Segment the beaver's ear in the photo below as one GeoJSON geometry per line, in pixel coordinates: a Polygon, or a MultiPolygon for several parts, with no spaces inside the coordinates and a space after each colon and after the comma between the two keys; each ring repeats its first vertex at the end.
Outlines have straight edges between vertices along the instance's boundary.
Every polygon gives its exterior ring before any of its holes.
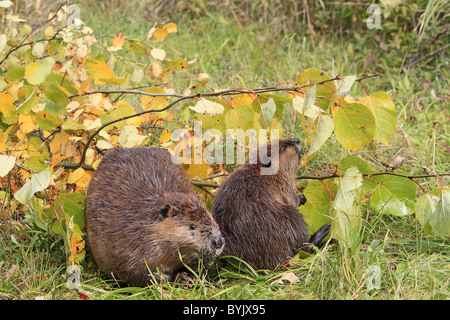
{"type": "Polygon", "coordinates": [[[271,165],[271,158],[266,155],[264,155],[260,158],[260,162],[263,166],[267,167],[270,167],[271,165]]]}
{"type": "Polygon", "coordinates": [[[165,205],[161,207],[160,213],[160,217],[162,221],[163,220],[167,218],[170,210],[171,208],[172,207],[168,204],[165,204],[165,205]]]}

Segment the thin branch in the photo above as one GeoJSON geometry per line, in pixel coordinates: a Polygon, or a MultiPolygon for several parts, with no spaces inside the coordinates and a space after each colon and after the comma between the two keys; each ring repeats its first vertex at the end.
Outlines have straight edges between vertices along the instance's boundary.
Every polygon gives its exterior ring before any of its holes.
{"type": "MultiPolygon", "coordinates": [[[[382,175],[391,175],[403,177],[410,179],[425,178],[437,177],[439,178],[445,176],[450,176],[450,173],[435,174],[419,175],[408,175],[400,174],[392,172],[378,172],[374,173],[363,173],[362,175],[369,178],[373,176],[382,175]]],[[[297,180],[324,180],[328,179],[337,178],[341,176],[338,174],[330,174],[332,175],[320,176],[309,175],[305,176],[297,176],[297,180]]],[[[191,180],[191,183],[195,186],[200,187],[204,187],[219,188],[220,184],[204,182],[205,181],[191,180]]],[[[59,163],[54,167],[62,167],[68,169],[76,169],[80,167],[80,163],[59,163]]],[[[82,165],[81,167],[85,170],[93,171],[95,170],[92,166],[88,165],[82,165]]],[[[227,174],[223,174],[223,176],[227,176],[227,174]]]]}
{"type": "MultiPolygon", "coordinates": [[[[229,95],[244,94],[257,94],[269,92],[284,91],[294,91],[299,92],[303,88],[310,87],[315,85],[319,85],[336,80],[340,80],[339,76],[329,79],[316,83],[308,84],[300,86],[288,87],[277,87],[275,86],[252,89],[243,88],[241,89],[229,89],[215,92],[203,93],[201,95],[203,97],[215,97],[227,94],[229,95]]],[[[73,94],[68,96],[69,99],[79,96],[91,95],[99,93],[104,94],[135,94],[156,97],[163,97],[186,98],[186,99],[191,98],[199,97],[200,94],[194,94],[186,96],[185,95],[177,94],[151,93],[143,91],[135,90],[91,90],[89,91],[85,91],[80,94],[73,94]]],[[[359,81],[375,77],[381,76],[380,72],[372,75],[367,76],[354,80],[359,81]]]]}
{"type": "Polygon", "coordinates": [[[439,53],[443,51],[449,47],[450,47],[450,44],[446,44],[445,46],[440,48],[418,59],[413,61],[408,64],[408,67],[410,67],[426,59],[439,53]]]}
{"type": "MultiPolygon", "coordinates": [[[[450,173],[435,174],[419,175],[410,175],[400,174],[392,172],[386,172],[366,173],[362,173],[362,176],[367,177],[377,176],[380,175],[391,175],[403,177],[410,179],[425,178],[440,176],[450,176],[450,173]]],[[[309,175],[305,176],[297,176],[298,181],[299,180],[305,180],[309,179],[314,180],[322,180],[335,178],[340,177],[339,174],[330,174],[332,175],[320,176],[313,176],[309,175]]]]}

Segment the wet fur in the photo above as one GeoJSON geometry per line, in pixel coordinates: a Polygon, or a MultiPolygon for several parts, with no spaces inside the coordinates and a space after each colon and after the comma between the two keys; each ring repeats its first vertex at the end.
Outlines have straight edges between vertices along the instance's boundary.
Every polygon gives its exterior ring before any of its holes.
{"type": "Polygon", "coordinates": [[[195,270],[201,257],[206,265],[222,251],[223,239],[216,223],[198,198],[182,166],[172,163],[170,155],[166,150],[155,148],[135,148],[133,149],[115,149],[106,153],[92,179],[88,188],[85,212],[89,243],[95,260],[103,272],[132,285],[141,286],[146,285],[151,279],[148,269],[155,273],[158,268],[164,277],[172,282],[184,266],[179,257],[180,252],[183,262],[195,270]],[[189,229],[195,223],[195,230],[189,229]]]}
{"type": "MultiPolygon", "coordinates": [[[[297,139],[280,139],[279,144],[279,149],[275,150],[268,143],[268,149],[272,162],[276,160],[275,154],[279,154],[279,171],[274,175],[261,175],[261,168],[267,164],[260,164],[258,152],[250,154],[249,158],[258,157],[258,164],[250,164],[249,161],[234,171],[221,185],[216,195],[212,211],[213,215],[219,226],[225,239],[225,247],[223,255],[230,255],[239,257],[257,269],[274,269],[296,254],[299,248],[311,253],[312,247],[307,245],[309,237],[306,225],[297,208],[305,199],[296,195],[296,175],[301,155],[301,145],[297,139]],[[286,147],[284,151],[280,151],[282,147],[286,147]]],[[[315,239],[320,242],[327,233],[323,235],[317,235],[315,239]]]]}

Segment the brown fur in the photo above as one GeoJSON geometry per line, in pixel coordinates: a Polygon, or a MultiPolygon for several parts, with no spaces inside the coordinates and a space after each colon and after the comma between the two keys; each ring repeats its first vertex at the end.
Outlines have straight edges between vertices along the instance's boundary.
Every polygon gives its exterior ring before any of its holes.
{"type": "Polygon", "coordinates": [[[205,265],[221,253],[223,246],[223,239],[216,223],[198,198],[185,172],[181,166],[173,163],[170,155],[166,150],[155,148],[134,148],[132,149],[115,149],[106,153],[102,160],[89,185],[85,210],[88,238],[95,261],[106,275],[111,275],[132,285],[143,286],[150,282],[151,276],[148,271],[156,272],[158,268],[168,280],[173,281],[183,268],[183,262],[193,269],[197,269],[199,261],[202,257],[205,265]],[[180,262],[179,253],[182,258],[180,262]]]}
{"type": "MultiPolygon", "coordinates": [[[[225,247],[223,255],[231,255],[239,257],[254,267],[260,269],[273,269],[285,262],[297,252],[302,246],[307,252],[312,249],[304,246],[308,241],[309,235],[302,216],[296,208],[301,204],[301,199],[296,194],[296,176],[301,155],[301,147],[299,139],[279,139],[279,148],[275,150],[269,142],[267,148],[272,167],[279,158],[278,172],[273,175],[262,175],[261,170],[264,166],[257,152],[251,153],[249,159],[254,159],[258,156],[258,163],[251,164],[250,160],[233,172],[221,185],[216,195],[212,211],[225,239],[225,247]]],[[[263,163],[268,164],[266,159],[263,163]]]]}

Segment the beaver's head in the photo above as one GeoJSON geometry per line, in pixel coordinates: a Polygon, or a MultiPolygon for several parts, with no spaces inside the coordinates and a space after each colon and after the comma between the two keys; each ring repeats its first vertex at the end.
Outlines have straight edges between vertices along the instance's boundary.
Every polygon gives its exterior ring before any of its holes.
{"type": "Polygon", "coordinates": [[[284,138],[286,139],[273,140],[263,145],[252,151],[249,156],[248,164],[253,165],[257,165],[261,167],[261,175],[272,175],[281,172],[290,175],[295,175],[297,171],[301,157],[302,147],[299,139],[295,138],[284,138]]]}
{"type": "Polygon", "coordinates": [[[224,239],[217,224],[208,210],[203,205],[197,197],[180,193],[171,193],[170,197],[165,197],[165,203],[160,206],[160,212],[158,224],[158,243],[170,251],[174,250],[178,251],[181,256],[182,261],[193,268],[197,268],[199,259],[203,259],[204,264],[207,264],[222,253],[224,245],[224,239]]]}

